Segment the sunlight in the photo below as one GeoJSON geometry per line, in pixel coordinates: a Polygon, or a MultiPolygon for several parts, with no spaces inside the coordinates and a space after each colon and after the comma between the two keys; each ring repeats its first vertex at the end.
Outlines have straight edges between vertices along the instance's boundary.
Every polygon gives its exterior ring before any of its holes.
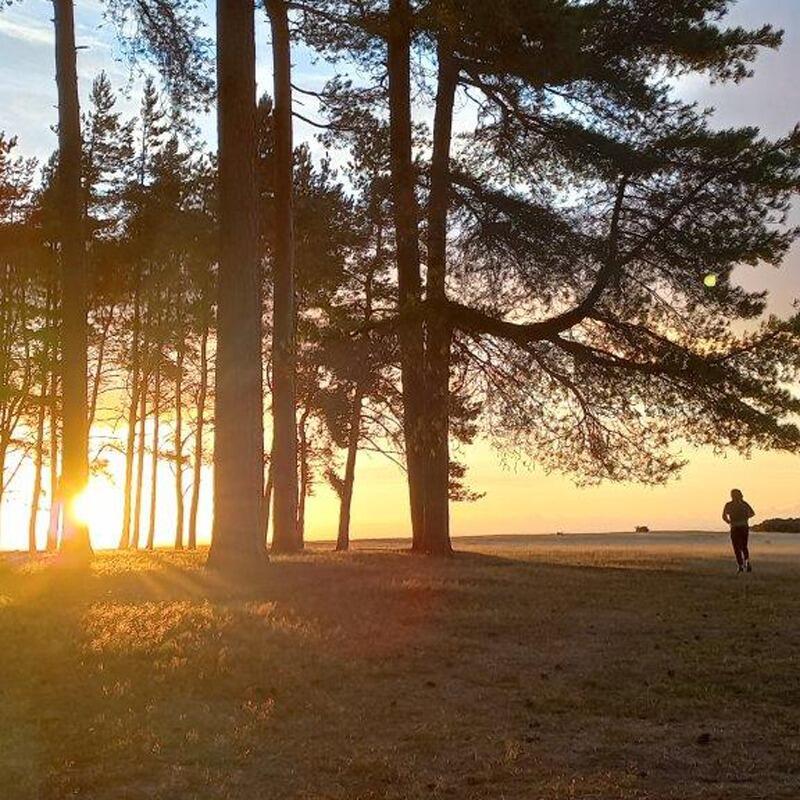
{"type": "Polygon", "coordinates": [[[74,501],[73,509],[75,517],[89,528],[92,544],[97,549],[115,548],[118,544],[119,532],[111,522],[118,516],[119,497],[116,489],[108,479],[100,476],[96,476],[91,478],[87,487],[74,501]]]}

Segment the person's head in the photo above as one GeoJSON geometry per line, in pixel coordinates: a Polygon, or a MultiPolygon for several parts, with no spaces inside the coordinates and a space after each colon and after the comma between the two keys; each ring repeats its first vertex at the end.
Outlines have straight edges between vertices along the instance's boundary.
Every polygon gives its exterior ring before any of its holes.
{"type": "Polygon", "coordinates": [[[743,494],[741,490],[737,489],[731,489],[731,497],[733,501],[739,502],[743,501],[743,494]]]}

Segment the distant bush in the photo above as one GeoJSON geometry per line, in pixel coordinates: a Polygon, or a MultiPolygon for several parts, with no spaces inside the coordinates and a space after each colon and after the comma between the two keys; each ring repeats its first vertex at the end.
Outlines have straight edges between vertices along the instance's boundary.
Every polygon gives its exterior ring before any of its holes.
{"type": "Polygon", "coordinates": [[[647,526],[636,526],[635,531],[635,533],[649,533],[650,531],[649,527],[647,526]]]}
{"type": "Polygon", "coordinates": [[[795,533],[800,533],[800,518],[790,518],[786,519],[777,518],[766,520],[754,526],[753,530],[757,531],[768,532],[795,533]]]}

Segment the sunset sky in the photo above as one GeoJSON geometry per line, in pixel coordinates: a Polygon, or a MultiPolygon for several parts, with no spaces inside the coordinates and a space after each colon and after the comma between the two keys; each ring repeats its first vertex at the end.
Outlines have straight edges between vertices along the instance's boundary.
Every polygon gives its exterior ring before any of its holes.
{"type": "MultiPolygon", "coordinates": [[[[665,487],[647,488],[626,484],[577,489],[568,477],[548,476],[528,466],[501,465],[501,458],[487,443],[478,443],[459,455],[468,464],[471,487],[487,495],[482,501],[453,507],[453,535],[537,533],[559,531],[619,531],[643,524],[655,529],[721,529],[720,510],[732,485],[742,488],[759,516],[800,516],[800,456],[756,454],[751,460],[686,449],[689,464],[680,479],[665,487]]],[[[757,62],[755,77],[741,86],[714,87],[698,77],[683,81],[676,89],[684,97],[716,109],[715,121],[721,126],[757,123],[766,135],[777,136],[790,130],[800,119],[800,0],[739,0],[729,22],[753,27],[768,22],[787,31],[781,51],[764,53],[757,62]]],[[[19,137],[20,152],[45,160],[57,145],[52,129],[56,116],[51,3],[26,0],[0,11],[0,130],[19,137]]],[[[378,457],[363,457],[356,484],[353,515],[353,538],[403,536],[408,534],[407,498],[403,476],[393,464],[378,457]]],[[[97,72],[104,68],[117,88],[132,87],[131,110],[136,106],[138,78],[132,76],[116,47],[111,27],[103,23],[100,2],[76,0],[81,88],[84,99],[97,72]]],[[[800,247],[796,246],[779,272],[767,267],[742,269],[738,278],[750,288],[769,288],[772,310],[786,315],[800,294],[800,247]]],[[[89,513],[95,545],[107,546],[117,543],[122,505],[113,482],[121,478],[121,464],[110,463],[111,480],[96,478],[96,503],[89,513]]],[[[3,516],[1,548],[24,547],[29,491],[25,474],[11,490],[3,516]]],[[[334,538],[338,501],[322,485],[308,508],[307,539],[334,538]]],[[[301,86],[319,87],[332,70],[298,52],[294,81],[301,86]]],[[[172,476],[166,465],[162,470],[161,543],[172,541],[172,476]]],[[[270,79],[267,33],[263,21],[259,29],[259,90],[267,88],[270,79]]],[[[208,534],[210,476],[206,476],[203,534],[208,534]]],[[[213,142],[214,120],[210,115],[201,121],[204,134],[213,142]]],[[[313,138],[312,130],[298,121],[297,138],[313,138]]],[[[795,220],[800,224],[800,206],[795,220]]]]}

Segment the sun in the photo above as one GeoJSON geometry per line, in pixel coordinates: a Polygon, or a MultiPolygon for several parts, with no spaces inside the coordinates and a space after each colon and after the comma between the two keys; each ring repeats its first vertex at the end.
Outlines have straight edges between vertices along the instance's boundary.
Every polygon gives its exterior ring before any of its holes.
{"type": "Polygon", "coordinates": [[[92,545],[95,549],[110,549],[116,547],[118,543],[119,533],[117,521],[120,515],[119,500],[118,492],[107,478],[100,476],[91,477],[88,487],[75,498],[73,505],[73,512],[76,518],[88,527],[90,534],[92,545]]]}

